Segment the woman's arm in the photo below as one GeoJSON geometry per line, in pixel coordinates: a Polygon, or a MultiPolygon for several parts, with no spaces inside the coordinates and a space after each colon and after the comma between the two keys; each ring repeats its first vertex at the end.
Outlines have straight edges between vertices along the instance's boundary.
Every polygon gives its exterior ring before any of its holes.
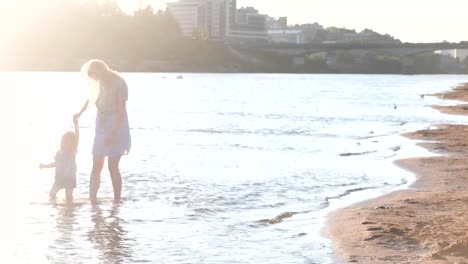
{"type": "Polygon", "coordinates": [[[79,113],[75,114],[73,117],[74,121],[76,119],[79,119],[82,114],[87,110],[89,102],[89,100],[87,100],[84,104],[82,108],[79,113]]]}
{"type": "Polygon", "coordinates": [[[79,133],[78,119],[75,119],[74,117],[74,124],[76,144],[75,148],[77,149],[75,149],[77,152],[78,147],[80,134],[79,133]]]}

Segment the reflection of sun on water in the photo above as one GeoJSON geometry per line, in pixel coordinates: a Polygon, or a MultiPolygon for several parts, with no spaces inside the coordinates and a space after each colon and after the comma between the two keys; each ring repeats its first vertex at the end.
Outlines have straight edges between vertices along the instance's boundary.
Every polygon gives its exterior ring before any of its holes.
{"type": "MultiPolygon", "coordinates": [[[[3,236],[0,240],[0,263],[13,263],[12,259],[19,258],[18,245],[25,243],[29,245],[41,244],[41,241],[31,241],[27,234],[25,221],[32,221],[24,215],[32,216],[30,203],[47,203],[48,191],[54,180],[54,169],[39,171],[38,166],[40,162],[49,162],[53,161],[55,153],[58,149],[61,135],[68,130],[72,130],[72,115],[85,100],[87,92],[85,83],[80,81],[82,76],[78,74],[71,74],[62,79],[55,79],[48,75],[31,73],[0,73],[0,91],[3,100],[0,107],[1,133],[1,146],[0,157],[2,165],[0,169],[0,207],[2,211],[2,217],[0,217],[0,232],[3,236]]],[[[28,248],[27,252],[33,254],[39,250],[28,248]]]]}
{"type": "Polygon", "coordinates": [[[2,102],[0,105],[1,134],[0,143],[2,147],[0,154],[1,165],[0,169],[0,207],[2,211],[2,217],[0,217],[0,232],[3,236],[0,240],[0,251],[1,249],[0,260],[1,263],[13,263],[13,259],[17,236],[16,232],[16,228],[18,217],[17,213],[18,209],[16,201],[19,195],[17,186],[19,162],[21,156],[16,145],[20,144],[17,132],[17,112],[19,108],[14,101],[16,90],[11,78],[2,74],[0,80],[0,87],[2,102]]]}

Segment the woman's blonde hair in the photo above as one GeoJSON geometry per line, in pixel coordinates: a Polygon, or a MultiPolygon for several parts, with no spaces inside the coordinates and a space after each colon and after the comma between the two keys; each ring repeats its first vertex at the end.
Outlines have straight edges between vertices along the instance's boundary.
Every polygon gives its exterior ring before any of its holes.
{"type": "Polygon", "coordinates": [[[99,83],[96,81],[102,81],[102,78],[107,75],[107,76],[111,75],[118,76],[118,73],[110,68],[105,62],[101,60],[94,59],[90,60],[83,64],[81,71],[86,77],[88,80],[89,93],[88,104],[90,106],[94,105],[99,95],[99,83]]]}
{"type": "Polygon", "coordinates": [[[105,62],[101,60],[94,59],[86,62],[82,67],[81,71],[89,78],[98,78],[110,72],[113,72],[105,62]]]}

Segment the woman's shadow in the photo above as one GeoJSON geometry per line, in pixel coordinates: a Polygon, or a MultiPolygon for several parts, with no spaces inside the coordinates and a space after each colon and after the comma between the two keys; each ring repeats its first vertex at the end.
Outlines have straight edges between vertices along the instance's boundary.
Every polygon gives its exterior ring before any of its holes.
{"type": "Polygon", "coordinates": [[[91,213],[91,220],[94,226],[87,234],[89,241],[94,244],[96,249],[100,251],[100,258],[103,263],[124,263],[131,262],[131,245],[132,241],[127,236],[127,232],[122,228],[121,223],[122,221],[119,217],[119,206],[113,206],[108,210],[103,210],[98,206],[93,206],[91,213]]]}

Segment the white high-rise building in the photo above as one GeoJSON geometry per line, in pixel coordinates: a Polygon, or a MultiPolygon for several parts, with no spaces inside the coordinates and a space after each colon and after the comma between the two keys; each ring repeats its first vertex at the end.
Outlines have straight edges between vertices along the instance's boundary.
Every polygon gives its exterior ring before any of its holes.
{"type": "Polygon", "coordinates": [[[254,8],[247,8],[237,9],[237,0],[181,0],[178,2],[172,3],[168,3],[168,9],[178,23],[184,37],[193,37],[195,31],[201,28],[204,29],[210,39],[244,42],[266,42],[268,38],[266,27],[266,15],[259,14],[254,8]]]}
{"type": "Polygon", "coordinates": [[[234,42],[246,43],[247,42],[268,42],[267,27],[267,16],[259,13],[259,11],[252,7],[244,7],[246,8],[237,9],[235,13],[235,20],[232,24],[228,36],[229,41],[234,42]]]}
{"type": "Polygon", "coordinates": [[[169,11],[177,22],[180,28],[182,35],[188,37],[192,37],[195,30],[199,27],[201,23],[200,18],[200,9],[202,4],[200,0],[182,0],[178,2],[168,3],[167,5],[169,11]]]}
{"type": "Polygon", "coordinates": [[[463,61],[467,56],[468,58],[468,50],[458,49],[450,49],[452,50],[448,50],[436,51],[436,53],[440,54],[447,55],[456,59],[458,59],[461,61],[463,61]]]}
{"type": "Polygon", "coordinates": [[[168,9],[174,17],[178,24],[182,32],[183,36],[192,37],[195,30],[201,27],[205,29],[211,39],[224,39],[230,29],[230,25],[233,20],[231,19],[233,10],[235,10],[235,0],[181,0],[178,2],[172,3],[168,3],[168,9]]]}
{"type": "Polygon", "coordinates": [[[468,56],[468,50],[464,49],[457,49],[455,52],[456,59],[457,58],[461,60],[461,61],[465,60],[468,56]]]}
{"type": "Polygon", "coordinates": [[[211,39],[224,39],[228,32],[230,27],[230,9],[232,5],[233,0],[204,0],[203,7],[201,11],[202,17],[203,15],[202,22],[203,26],[206,27],[211,39]]]}

